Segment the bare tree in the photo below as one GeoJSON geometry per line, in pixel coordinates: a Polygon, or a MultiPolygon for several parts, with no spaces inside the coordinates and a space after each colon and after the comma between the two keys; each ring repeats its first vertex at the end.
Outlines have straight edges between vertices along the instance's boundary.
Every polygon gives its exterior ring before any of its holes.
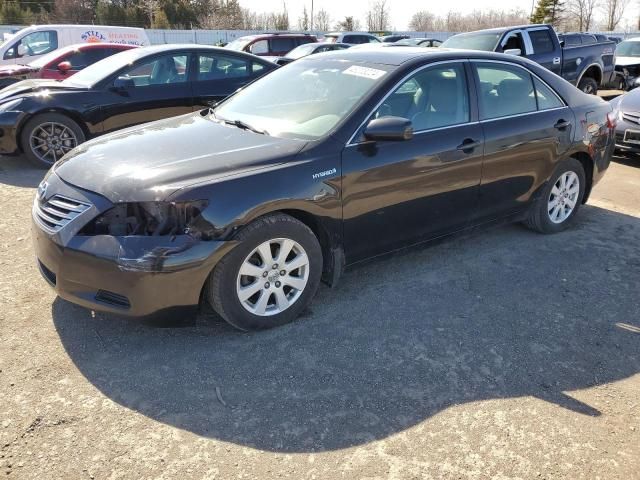
{"type": "Polygon", "coordinates": [[[600,0],[570,0],[568,6],[569,17],[575,25],[575,28],[580,31],[588,31],[592,25],[593,21],[593,16],[595,9],[599,6],[600,0]]]}
{"type": "Polygon", "coordinates": [[[331,22],[331,18],[328,12],[324,9],[320,9],[315,13],[314,18],[314,26],[317,30],[325,32],[329,31],[331,27],[330,28],[331,22]]]}
{"type": "Polygon", "coordinates": [[[310,27],[310,23],[309,16],[305,5],[303,11],[302,15],[298,18],[298,29],[302,31],[308,31],[310,27]]]}
{"type": "Polygon", "coordinates": [[[434,26],[436,18],[435,15],[425,10],[421,10],[413,14],[409,23],[409,28],[412,30],[425,32],[434,30],[434,26]]]}
{"type": "Polygon", "coordinates": [[[336,30],[347,31],[355,31],[360,30],[360,22],[352,16],[348,16],[344,18],[344,20],[339,22],[336,26],[336,30]]]}
{"type": "Polygon", "coordinates": [[[390,13],[389,8],[387,5],[387,0],[376,0],[370,4],[370,8],[366,15],[367,26],[369,31],[384,31],[389,29],[390,21],[390,13]]]}
{"type": "Polygon", "coordinates": [[[624,12],[629,3],[629,0],[604,0],[603,8],[605,12],[606,16],[606,31],[613,31],[618,25],[623,18],[624,12]]]}

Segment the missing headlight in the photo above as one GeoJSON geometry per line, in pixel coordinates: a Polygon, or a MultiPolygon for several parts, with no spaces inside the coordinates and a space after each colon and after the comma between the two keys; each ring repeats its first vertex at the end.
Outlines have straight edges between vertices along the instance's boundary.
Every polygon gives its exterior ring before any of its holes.
{"type": "Polygon", "coordinates": [[[207,201],[194,201],[192,202],[145,202],[117,204],[112,208],[99,216],[83,228],[80,235],[146,236],[179,235],[188,233],[191,223],[198,218],[207,205],[207,201]]]}

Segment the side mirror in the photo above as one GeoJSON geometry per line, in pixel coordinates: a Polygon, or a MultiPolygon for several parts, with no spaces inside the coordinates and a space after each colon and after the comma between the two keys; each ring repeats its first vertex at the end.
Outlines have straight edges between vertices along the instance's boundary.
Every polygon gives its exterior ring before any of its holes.
{"type": "Polygon", "coordinates": [[[27,49],[23,44],[19,44],[17,48],[17,53],[18,57],[22,57],[26,55],[27,55],[27,49]]]}
{"type": "Polygon", "coordinates": [[[521,56],[521,49],[515,48],[517,49],[510,49],[504,50],[504,54],[516,56],[521,56]]]}
{"type": "Polygon", "coordinates": [[[408,119],[400,117],[389,116],[371,120],[364,131],[364,138],[371,141],[403,141],[410,140],[413,136],[413,131],[412,122],[408,119]]]}
{"type": "Polygon", "coordinates": [[[68,61],[63,61],[58,64],[57,67],[58,70],[63,73],[66,73],[72,69],[72,66],[70,62],[68,61]]]}
{"type": "Polygon", "coordinates": [[[134,80],[128,77],[117,77],[113,84],[113,89],[117,91],[123,91],[135,87],[135,83],[134,80]]]}

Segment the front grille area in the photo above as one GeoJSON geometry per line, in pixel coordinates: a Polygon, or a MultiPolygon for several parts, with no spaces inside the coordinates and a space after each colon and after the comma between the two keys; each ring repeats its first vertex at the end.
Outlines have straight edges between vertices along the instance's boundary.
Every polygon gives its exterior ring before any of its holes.
{"type": "Polygon", "coordinates": [[[640,112],[623,112],[622,116],[623,120],[630,123],[634,123],[640,125],[640,112]]]}
{"type": "Polygon", "coordinates": [[[83,202],[59,195],[55,195],[46,201],[36,200],[34,211],[35,217],[42,227],[50,232],[55,233],[61,229],[68,223],[91,207],[91,205],[83,202]]]}
{"type": "Polygon", "coordinates": [[[125,296],[112,292],[104,290],[98,290],[95,296],[95,299],[100,302],[108,304],[119,307],[128,308],[130,307],[130,303],[129,299],[125,296]]]}

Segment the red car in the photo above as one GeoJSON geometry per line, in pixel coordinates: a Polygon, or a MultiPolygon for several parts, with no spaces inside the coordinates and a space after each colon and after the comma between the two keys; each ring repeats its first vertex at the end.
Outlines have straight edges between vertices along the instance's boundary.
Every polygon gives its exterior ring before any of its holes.
{"type": "Polygon", "coordinates": [[[108,43],[89,43],[68,46],[54,51],[26,65],[6,65],[0,67],[0,89],[13,83],[30,78],[38,78],[60,80],[66,79],[86,67],[116,53],[138,47],[131,45],[108,43]]]}

